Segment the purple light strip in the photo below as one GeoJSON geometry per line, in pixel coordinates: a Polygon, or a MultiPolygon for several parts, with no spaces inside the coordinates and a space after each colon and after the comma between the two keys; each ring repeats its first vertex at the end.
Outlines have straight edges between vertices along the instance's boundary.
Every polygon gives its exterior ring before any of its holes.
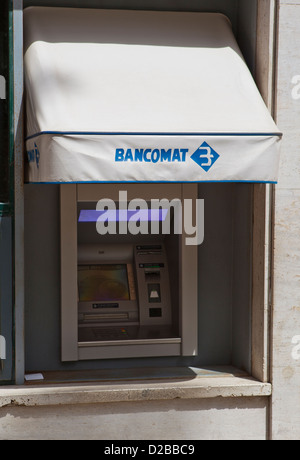
{"type": "Polygon", "coordinates": [[[153,209],[147,210],[143,209],[141,210],[106,210],[102,211],[92,210],[81,210],[80,213],[78,223],[96,222],[98,221],[103,222],[107,221],[114,222],[129,222],[129,220],[132,222],[159,222],[165,221],[168,211],[167,209],[153,209]]]}

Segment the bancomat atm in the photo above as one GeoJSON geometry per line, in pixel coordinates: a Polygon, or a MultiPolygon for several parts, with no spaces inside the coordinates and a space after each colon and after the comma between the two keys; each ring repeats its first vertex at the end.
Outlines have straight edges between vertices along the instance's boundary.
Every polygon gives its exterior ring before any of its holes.
{"type": "MultiPolygon", "coordinates": [[[[62,361],[164,356],[192,356],[197,354],[198,335],[197,330],[197,247],[186,245],[184,218],[186,200],[197,202],[197,187],[193,184],[124,184],[118,186],[111,184],[61,184],[61,304],[62,334],[62,361]],[[155,198],[172,204],[166,209],[160,208],[154,213],[147,211],[143,220],[148,231],[130,233],[124,231],[124,222],[129,218],[123,218],[120,209],[120,189],[126,192],[127,201],[141,199],[148,203],[155,198]],[[115,212],[109,216],[114,222],[116,231],[99,234],[97,230],[97,222],[101,214],[97,209],[97,204],[102,198],[116,204],[115,212]],[[167,217],[169,221],[168,231],[162,226],[167,217]],[[156,220],[155,233],[151,232],[152,220],[156,220]],[[178,214],[172,203],[181,203],[178,214]],[[123,231],[120,231],[120,221],[123,221],[123,231]]],[[[128,203],[121,203],[125,210],[128,203]]]]}
{"type": "Polygon", "coordinates": [[[79,342],[84,343],[96,341],[105,341],[114,342],[119,341],[155,339],[176,336],[172,326],[172,313],[170,293],[170,284],[167,257],[163,242],[159,244],[87,245],[78,247],[78,306],[79,342]]]}

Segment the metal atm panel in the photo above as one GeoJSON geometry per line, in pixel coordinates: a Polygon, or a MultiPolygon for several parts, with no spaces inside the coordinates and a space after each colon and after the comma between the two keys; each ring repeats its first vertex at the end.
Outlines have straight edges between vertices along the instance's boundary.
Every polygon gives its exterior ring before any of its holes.
{"type": "MultiPolygon", "coordinates": [[[[95,224],[78,224],[79,211],[86,203],[95,205],[100,197],[116,198],[115,189],[105,186],[72,185],[61,185],[61,253],[62,345],[62,361],[68,361],[138,357],[193,355],[197,353],[197,329],[195,325],[197,318],[197,260],[195,248],[184,245],[184,235],[108,235],[104,237],[95,233],[95,224]],[[189,280],[185,280],[185,267],[187,263],[195,270],[189,280]],[[186,285],[193,286],[193,292],[187,292],[186,285]]],[[[125,186],[129,197],[139,196],[148,199],[152,192],[157,196],[159,187],[156,183],[147,187],[136,185],[125,186]]],[[[177,184],[171,186],[172,192],[171,197],[182,199],[184,195],[184,186],[177,184]]],[[[189,188],[191,196],[196,197],[195,188],[189,188]]],[[[161,198],[167,189],[164,184],[161,191],[161,198]]]]}

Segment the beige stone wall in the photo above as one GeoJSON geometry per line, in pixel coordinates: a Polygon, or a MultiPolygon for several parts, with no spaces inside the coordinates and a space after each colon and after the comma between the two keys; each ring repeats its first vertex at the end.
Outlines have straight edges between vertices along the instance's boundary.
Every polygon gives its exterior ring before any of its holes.
{"type": "Polygon", "coordinates": [[[271,420],[271,433],[273,439],[300,439],[300,347],[296,347],[300,342],[300,205],[300,90],[296,87],[300,80],[300,0],[281,0],[279,5],[278,42],[278,64],[276,114],[277,124],[284,134],[281,159],[279,183],[275,189],[274,240],[273,318],[271,351],[272,349],[272,362],[271,373],[273,388],[271,420]]]}
{"type": "Polygon", "coordinates": [[[130,440],[262,440],[266,439],[266,428],[267,398],[238,398],[230,399],[218,398],[211,400],[188,400],[158,401],[146,402],[89,404],[61,406],[35,407],[11,407],[0,409],[0,440],[6,439],[11,440],[76,440],[80,439],[99,440],[127,440],[130,447],[130,440]]]}

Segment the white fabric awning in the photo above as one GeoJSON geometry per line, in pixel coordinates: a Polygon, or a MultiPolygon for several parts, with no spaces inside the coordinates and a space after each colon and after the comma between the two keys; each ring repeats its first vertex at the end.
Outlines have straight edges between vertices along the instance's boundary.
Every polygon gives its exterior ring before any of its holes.
{"type": "Polygon", "coordinates": [[[27,160],[27,181],[40,183],[93,182],[206,182],[222,181],[277,182],[281,134],[272,119],[260,95],[238,47],[229,21],[224,15],[213,13],[160,12],[31,7],[24,11],[27,135],[26,142],[27,160]]]}

